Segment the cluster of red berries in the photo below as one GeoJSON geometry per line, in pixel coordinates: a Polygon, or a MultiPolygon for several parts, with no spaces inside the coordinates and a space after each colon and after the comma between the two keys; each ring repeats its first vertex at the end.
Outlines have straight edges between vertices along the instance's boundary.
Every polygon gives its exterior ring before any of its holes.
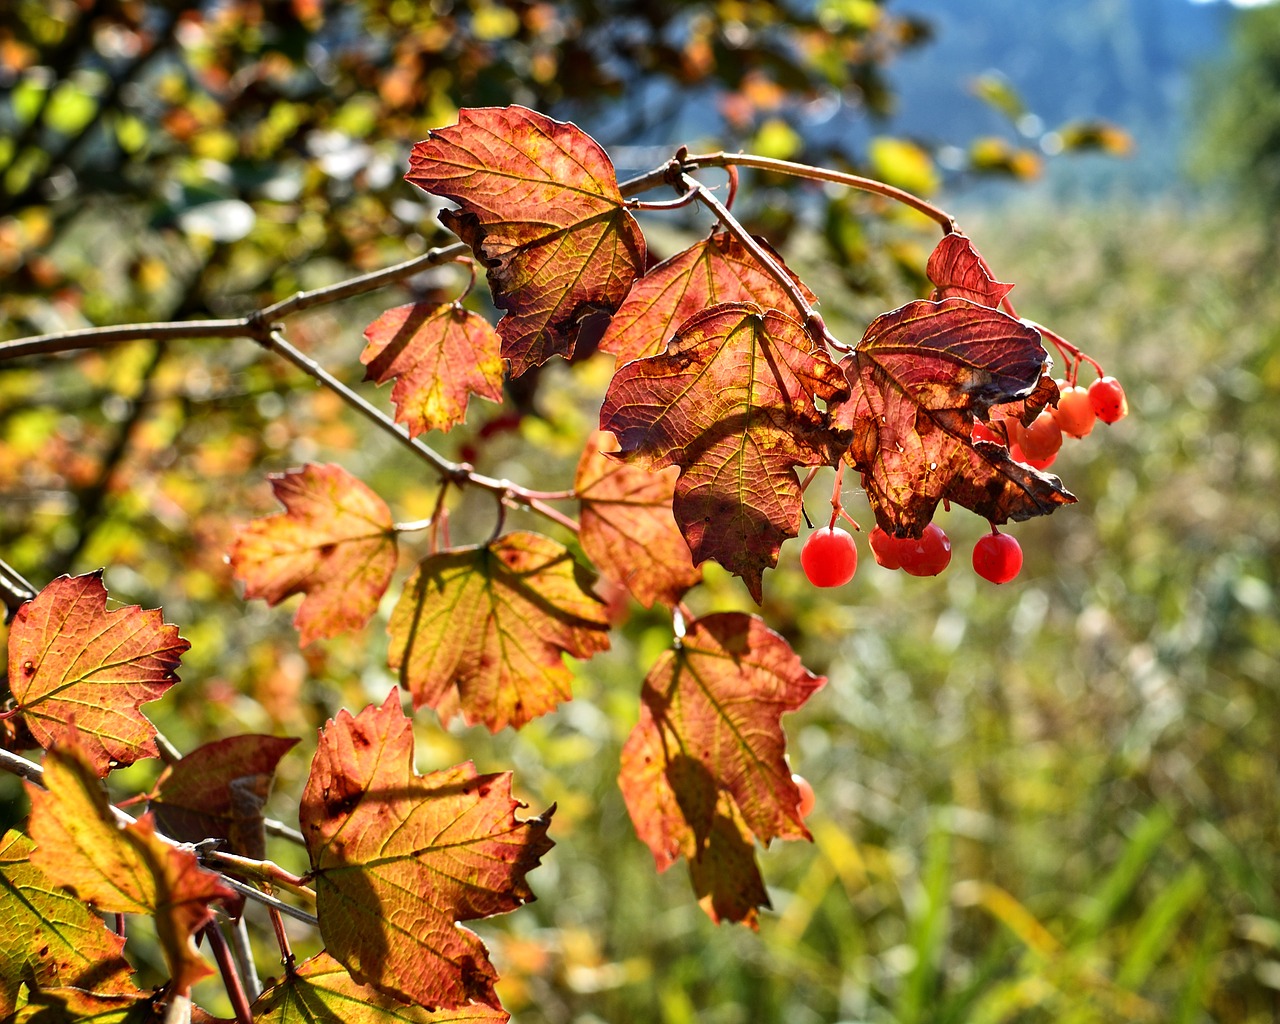
{"type": "Polygon", "coordinates": [[[1047,469],[1054,461],[1065,437],[1083,438],[1089,434],[1097,420],[1111,425],[1128,414],[1127,400],[1122,386],[1113,376],[1101,376],[1086,388],[1064,381],[1057,381],[1060,395],[1057,407],[1045,407],[1030,424],[1026,425],[1008,417],[1002,421],[1004,436],[999,433],[997,426],[975,423],[972,434],[973,440],[985,440],[1007,446],[1013,459],[1037,469],[1047,469]]]}
{"type": "MultiPolygon", "coordinates": [[[[1054,461],[1065,435],[1081,439],[1091,431],[1096,419],[1111,425],[1128,414],[1127,401],[1121,384],[1113,377],[1104,375],[1085,388],[1059,380],[1060,399],[1056,407],[1047,407],[1026,427],[1012,419],[1004,419],[1005,438],[983,423],[974,424],[972,437],[1008,446],[1012,459],[1042,470],[1054,461]]],[[[868,539],[877,564],[889,569],[899,569],[913,576],[937,576],[951,561],[951,542],[943,530],[931,521],[919,538],[897,537],[876,526],[868,539]]],[[[839,587],[852,579],[857,567],[857,550],[852,536],[842,528],[831,525],[812,531],[801,550],[801,566],[812,584],[819,587],[839,587]]],[[[1015,538],[993,527],[975,543],[972,559],[975,573],[997,585],[1016,578],[1024,562],[1021,547],[1015,538]]]]}

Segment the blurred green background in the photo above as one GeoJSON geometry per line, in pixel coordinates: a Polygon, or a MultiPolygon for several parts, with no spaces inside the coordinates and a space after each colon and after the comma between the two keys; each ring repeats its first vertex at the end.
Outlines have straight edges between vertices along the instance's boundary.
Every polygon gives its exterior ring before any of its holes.
{"type": "MultiPolygon", "coordinates": [[[[985,526],[960,510],[940,516],[957,549],[949,572],[925,581],[878,569],[865,546],[855,582],[835,593],[807,587],[792,543],[766,578],[763,615],[829,683],[787,726],[793,765],[815,785],[814,844],[777,844],[759,854],[774,906],[757,932],[712,925],[695,904],[682,866],[660,876],[630,828],[615,782],[619,749],[636,717],[640,678],[671,635],[665,615],[633,607],[612,651],[580,668],[575,700],[514,736],[417,722],[420,771],[472,758],[483,771],[515,767],[518,790],[537,811],[556,801],[555,849],[531,878],[537,904],[479,927],[503,976],[500,995],[519,1023],[1272,1021],[1280,1018],[1280,629],[1276,591],[1280,566],[1280,290],[1274,265],[1280,162],[1280,9],[1161,3],[1026,4],[1077,26],[1052,63],[1002,3],[977,4],[962,26],[931,6],[849,0],[786,9],[770,4],[69,3],[16,1],[0,15],[0,199],[3,338],[98,323],[240,313],[299,289],[393,262],[442,240],[428,203],[398,181],[408,144],[465,105],[519,101],[577,120],[638,170],[661,161],[675,142],[750,147],[880,174],[923,190],[956,215],[1026,314],[1076,342],[1125,383],[1132,415],[1065,447],[1054,468],[1081,501],[1048,519],[1013,527],[1028,559],[1017,581],[995,589],[968,571],[968,550],[985,526]],[[985,74],[968,93],[947,33],[983,37],[1005,75],[985,74]],[[1138,89],[1113,111],[1085,86],[1100,67],[1138,89]],[[925,68],[946,130],[912,118],[925,68]],[[1066,62],[1082,88],[1045,85],[1034,69],[1066,62]],[[1129,130],[1135,152],[1117,135],[1078,133],[1110,117],[1129,130]],[[1117,70],[1116,37],[1142,43],[1117,70]]],[[[386,495],[400,521],[430,514],[436,482],[294,373],[243,341],[128,346],[81,356],[0,364],[0,557],[36,581],[104,566],[113,598],[163,609],[192,643],[178,688],[147,710],[179,748],[247,730],[304,736],[282,766],[272,813],[292,819],[316,728],[339,707],[383,698],[390,687],[382,625],[298,651],[288,610],[240,603],[223,558],[233,523],[274,508],[263,475],[307,460],[340,461],[386,495]]],[[[867,203],[746,180],[741,208],[814,287],[838,336],[853,342],[871,315],[917,294],[932,235],[867,203]]],[[[491,472],[541,487],[566,486],[612,365],[601,355],[550,366],[508,396],[520,419],[478,402],[469,426],[430,442],[491,472]]],[[[449,271],[294,322],[290,337],[355,383],[362,328],[386,305],[460,285],[449,271]]],[[[692,600],[699,610],[750,607],[742,585],[714,571],[692,600]]],[[[486,537],[493,509],[468,495],[453,511],[455,541],[486,537]]],[[[663,221],[651,237],[667,253],[706,224],[663,221]]],[[[0,779],[0,825],[26,814],[18,786],[0,779]]],[[[120,796],[148,785],[158,769],[144,763],[112,780],[120,796]]],[[[826,503],[822,477],[808,495],[814,514],[826,503]]],[[[272,853],[300,869],[296,850],[272,853]]]]}

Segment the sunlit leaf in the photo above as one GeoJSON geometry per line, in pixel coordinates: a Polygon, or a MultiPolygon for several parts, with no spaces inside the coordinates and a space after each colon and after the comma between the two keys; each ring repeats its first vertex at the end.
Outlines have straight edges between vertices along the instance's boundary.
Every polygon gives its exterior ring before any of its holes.
{"type": "Polygon", "coordinates": [[[390,511],[383,500],[370,488],[337,464],[311,465],[269,477],[274,494],[286,511],[242,525],[229,556],[236,577],[245,583],[245,598],[261,598],[273,605],[299,592],[305,596],[294,617],[302,645],[364,626],[373,615],[396,566],[396,541],[390,511]]]}
{"type": "Polygon", "coordinates": [[[998,282],[970,239],[959,232],[951,232],[943,237],[930,256],[927,267],[927,276],[936,285],[932,298],[938,300],[954,297],[964,298],[985,306],[999,308],[1001,302],[1012,289],[1014,285],[998,282]]]}
{"type": "Polygon", "coordinates": [[[176,992],[185,994],[193,983],[213,972],[195,948],[194,934],[212,918],[211,902],[233,898],[234,893],[220,883],[218,876],[201,868],[194,854],[159,839],[149,814],[122,828],[115,820],[103,786],[84,754],[73,744],[48,750],[44,763],[44,789],[27,784],[32,807],[30,829],[35,846],[31,861],[53,880],[101,911],[152,915],[176,992]]]}
{"type": "Polygon", "coordinates": [[[393,691],[381,707],[368,706],[357,717],[344,710],[324,728],[300,806],[300,819],[312,866],[321,934],[330,953],[362,983],[429,1008],[458,1008],[472,1002],[499,1007],[493,986],[497,976],[480,939],[457,923],[509,912],[534,898],[524,878],[552,845],[546,834],[551,814],[519,820],[514,813],[523,805],[511,796],[511,774],[478,775],[470,763],[420,776],[413,769],[413,725],[400,709],[398,691],[393,691]]]}
{"type": "Polygon", "coordinates": [[[282,979],[264,992],[253,1005],[253,1020],[259,1024],[390,1024],[504,1024],[510,1017],[504,1010],[473,1003],[459,1008],[431,1011],[385,994],[372,986],[360,984],[330,954],[322,953],[285,972],[282,979]]]}
{"type": "Polygon", "coordinates": [[[124,939],[108,931],[101,917],[61,887],[32,862],[33,842],[20,832],[11,829],[0,838],[0,937],[0,1019],[14,1011],[20,988],[25,984],[41,987],[72,986],[107,994],[126,994],[137,991],[131,979],[132,969],[122,956],[124,939]]]}
{"type": "Polygon", "coordinates": [[[252,735],[239,735],[215,741],[194,749],[169,766],[160,778],[150,808],[159,828],[172,839],[193,843],[212,838],[225,840],[228,852],[255,859],[265,858],[264,808],[279,760],[298,740],[294,738],[252,735]]]}
{"type": "MultiPolygon", "coordinates": [[[[678,327],[693,315],[721,302],[753,302],[762,308],[792,309],[792,301],[771,274],[737,241],[725,232],[716,233],[652,268],[634,286],[611,321],[599,345],[602,350],[615,353],[619,364],[660,353],[678,327]]],[[[796,279],[796,285],[812,304],[817,298],[796,279]]],[[[761,242],[781,267],[782,258],[761,242]]]]}
{"type": "Polygon", "coordinates": [[[918,536],[943,498],[967,508],[997,524],[1042,515],[1075,500],[1056,478],[1011,460],[1007,449],[991,442],[970,440],[974,417],[986,418],[989,409],[1037,395],[1047,358],[1036,330],[999,311],[958,298],[936,302],[918,300],[873,320],[857,349],[843,362],[854,392],[834,413],[837,422],[854,430],[848,460],[859,470],[878,523],[887,531],[918,536]]]}
{"type": "Polygon", "coordinates": [[[604,453],[619,450],[615,438],[601,430],[589,438],[578,467],[574,489],[581,502],[579,539],[585,553],[606,577],[628,588],[639,602],[650,608],[657,601],[672,607],[688,589],[701,579],[701,571],[693,566],[689,550],[672,514],[675,469],[652,472],[610,458],[604,453]]]}
{"type": "Polygon", "coordinates": [[[138,992],[130,994],[105,994],[88,992],[78,988],[65,987],[35,990],[29,994],[29,1002],[6,1020],[5,1024],[160,1024],[163,1019],[162,1008],[154,997],[138,992]]]}
{"type": "Polygon", "coordinates": [[[755,923],[756,907],[769,905],[754,861],[753,840],[810,838],[798,810],[800,797],[786,762],[781,716],[802,706],[826,680],[807,671],[789,645],[758,618],[740,613],[717,613],[692,622],[676,648],[663,654],[643,682],[640,719],[623,748],[620,786],[637,833],[652,852],[660,871],[682,856],[689,860],[696,888],[712,918],[755,923]]]}
{"type": "Polygon", "coordinates": [[[399,671],[401,683],[413,695],[414,707],[431,706],[447,721],[459,709],[467,723],[482,722],[494,732],[510,724],[517,728],[570,698],[571,675],[562,655],[583,659],[608,648],[608,619],[604,605],[592,591],[592,577],[562,545],[542,535],[517,531],[480,546],[447,550],[424,559],[406,585],[390,619],[390,666],[399,671]]]}
{"type": "Polygon", "coordinates": [[[436,130],[412,148],[407,180],[427,191],[457,201],[462,209],[442,214],[441,220],[471,247],[485,267],[495,305],[508,313],[497,326],[514,377],[556,355],[570,356],[583,322],[615,312],[645,264],[645,243],[637,223],[624,206],[613,165],[601,147],[575,125],[559,122],[521,106],[461,110],[457,125],[436,130]]]}
{"type": "Polygon", "coordinates": [[[456,304],[415,303],[388,309],[363,331],[367,344],[359,359],[367,366],[366,379],[382,384],[395,378],[391,398],[396,408],[396,421],[406,424],[412,437],[433,430],[447,431],[465,419],[469,396],[474,394],[498,403],[502,398],[503,364],[499,352],[499,337],[487,319],[456,304]]]}
{"type": "Polygon", "coordinates": [[[599,424],[617,436],[622,452],[648,468],[680,467],[672,509],[696,564],[712,558],[743,578],[756,602],[761,600],[763,569],[775,566],[782,541],[799,533],[801,494],[794,467],[834,462],[839,450],[818,402],[831,401],[848,389],[839,369],[796,321],[776,310],[764,311],[749,302],[717,305],[685,321],[663,353],[625,364],[616,373],[605,397],[599,424]]]}
{"type": "Polygon", "coordinates": [[[112,762],[124,765],[158,754],[154,742],[155,729],[139,709],[142,704],[159,699],[178,679],[175,669],[190,644],[179,636],[177,626],[164,624],[160,610],[144,610],[134,605],[107,611],[107,593],[99,572],[76,577],[58,577],[17,611],[9,636],[9,686],[26,725],[40,744],[47,748],[77,733],[98,774],[105,775],[112,762]]]}

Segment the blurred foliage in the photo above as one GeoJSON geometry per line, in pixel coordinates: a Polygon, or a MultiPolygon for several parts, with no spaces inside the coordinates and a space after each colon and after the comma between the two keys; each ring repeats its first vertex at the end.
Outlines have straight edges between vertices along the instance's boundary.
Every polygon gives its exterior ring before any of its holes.
{"type": "MultiPolygon", "coordinates": [[[[421,771],[473,758],[482,771],[510,768],[535,811],[556,800],[555,849],[531,880],[540,902],[482,930],[504,977],[499,991],[520,1022],[957,1021],[1273,1021],[1280,996],[1279,614],[1280,514],[1273,499],[1280,462],[1280,290],[1258,268],[1265,242],[1229,220],[1181,209],[1038,209],[1028,204],[998,214],[956,211],[1026,315],[1056,326],[1124,381],[1134,414],[1065,451],[1056,466],[1082,504],[1016,530],[1029,559],[1017,583],[988,588],[964,564],[982,525],[958,512],[944,518],[958,550],[952,570],[932,581],[879,571],[867,554],[855,583],[835,594],[806,586],[792,544],[766,579],[765,616],[830,683],[789,725],[793,763],[819,790],[813,845],[777,845],[762,859],[775,907],[758,934],[709,924],[679,869],[660,876],[632,831],[613,778],[646,667],[670,640],[670,622],[634,606],[613,650],[582,667],[574,701],[512,736],[417,722],[421,771]]],[[[0,10],[0,266],[5,336],[107,322],[240,313],[299,289],[400,260],[439,241],[429,207],[398,181],[408,143],[464,105],[515,100],[582,121],[607,145],[667,145],[673,112],[700,102],[719,141],[879,166],[918,184],[929,168],[905,141],[863,155],[814,152],[801,113],[825,97],[884,110],[884,60],[923,31],[868,0],[817,3],[802,17],[771,3],[633,4],[224,2],[205,6],[17,0],[0,10]]],[[[147,710],[179,749],[246,730],[308,736],[338,707],[383,698],[392,686],[381,627],[299,650],[287,610],[237,602],[224,556],[235,523],[274,507],[263,474],[313,459],[340,461],[387,497],[401,521],[429,516],[437,489],[419,465],[247,341],[128,346],[0,370],[0,556],[37,581],[103,566],[113,597],[163,609],[192,643],[178,688],[147,710]]],[[[759,226],[786,238],[838,336],[853,340],[892,284],[894,301],[910,297],[929,244],[849,198],[828,205],[811,225],[762,181],[759,226]]],[[[491,473],[541,488],[568,481],[610,368],[601,355],[549,367],[505,409],[476,404],[471,425],[430,443],[491,473]]],[[[455,293],[464,282],[447,273],[422,275],[406,290],[299,318],[290,338],[355,381],[363,325],[403,294],[455,293]]],[[[455,542],[487,537],[496,511],[486,497],[462,494],[450,510],[455,542]]],[[[288,821],[310,758],[307,744],[284,760],[271,812],[288,821]]],[[[713,572],[694,610],[749,606],[741,584],[713,572]]],[[[0,823],[25,813],[18,785],[0,778],[0,823]]],[[[144,763],[122,774],[120,795],[147,787],[158,768],[144,763]]],[[[280,842],[269,853],[300,870],[297,851],[280,842]]],[[[812,514],[824,505],[821,476],[809,494],[812,514]]],[[[299,955],[314,951],[315,936],[297,933],[299,955]]],[[[266,963],[272,943],[253,921],[266,963]]]]}

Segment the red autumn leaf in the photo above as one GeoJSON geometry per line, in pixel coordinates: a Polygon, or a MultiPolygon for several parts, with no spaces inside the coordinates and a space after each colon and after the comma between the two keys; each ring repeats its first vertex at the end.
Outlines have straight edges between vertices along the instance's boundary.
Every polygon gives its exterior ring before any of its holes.
{"type": "Polygon", "coordinates": [[[601,430],[589,438],[577,470],[574,489],[581,502],[579,539],[585,553],[606,577],[628,588],[639,602],[650,608],[656,601],[672,607],[701,577],[701,571],[693,566],[689,549],[674,519],[672,509],[675,469],[654,473],[610,458],[604,453],[618,451],[616,438],[601,430]]]}
{"type": "Polygon", "coordinates": [[[483,722],[493,733],[510,724],[517,728],[570,698],[571,675],[562,654],[581,659],[608,648],[608,617],[603,603],[592,592],[593,579],[561,544],[535,533],[515,531],[485,545],[447,550],[424,559],[406,585],[390,619],[389,667],[399,670],[401,683],[412,695],[415,708],[430,705],[446,721],[459,709],[467,723],[483,722]]]}
{"type": "Polygon", "coordinates": [[[769,905],[753,855],[752,840],[811,838],[798,811],[800,795],[784,757],[785,742],[780,715],[798,709],[826,680],[806,670],[793,650],[757,616],[720,612],[692,622],[677,647],[661,656],[643,683],[640,719],[624,746],[619,783],[637,833],[651,850],[660,871],[682,856],[688,860],[703,907],[717,921],[723,918],[755,925],[757,907],[769,905]]]}
{"type": "Polygon", "coordinates": [[[176,626],[164,624],[161,611],[130,606],[107,611],[107,593],[99,572],[76,577],[58,577],[17,611],[9,636],[8,684],[28,729],[45,749],[77,733],[99,775],[105,775],[113,762],[126,766],[141,758],[157,756],[154,728],[140,710],[140,705],[159,699],[178,679],[175,670],[190,644],[179,636],[176,626]]]}
{"type": "Polygon", "coordinates": [[[1044,515],[1074,500],[1058,479],[1013,461],[1003,446],[970,439],[975,415],[985,418],[990,408],[1034,396],[1047,358],[1036,331],[1002,312],[957,297],[937,302],[918,300],[874,319],[856,350],[842,362],[854,390],[851,398],[832,411],[835,422],[854,431],[847,459],[859,470],[877,521],[887,531],[918,536],[942,499],[959,504],[996,523],[1044,515]]]}
{"type": "Polygon", "coordinates": [[[13,829],[0,836],[0,937],[0,1020],[13,1013],[22,986],[45,988],[72,986],[105,994],[136,993],[131,968],[122,955],[124,939],[108,931],[101,917],[60,887],[32,862],[34,845],[28,837],[13,829]]]}
{"type": "Polygon", "coordinates": [[[407,425],[411,437],[433,430],[447,431],[465,419],[469,396],[473,393],[496,403],[502,400],[503,367],[497,334],[487,319],[456,304],[413,303],[386,310],[363,331],[367,344],[359,359],[367,366],[366,379],[383,384],[395,377],[391,398],[396,408],[396,420],[407,425]]]}
{"type": "Polygon", "coordinates": [[[194,854],[159,839],[149,814],[123,827],[118,824],[92,764],[75,743],[50,749],[45,756],[43,781],[46,789],[27,783],[31,806],[32,862],[56,883],[104,912],[144,914],[154,916],[158,937],[176,992],[185,994],[193,983],[213,972],[196,950],[193,935],[214,916],[210,904],[236,896],[214,874],[201,868],[194,854]]]}
{"type": "Polygon", "coordinates": [[[782,541],[799,533],[802,498],[794,467],[834,462],[840,452],[818,403],[831,401],[848,390],[837,366],[796,321],[776,310],[764,311],[749,302],[717,305],[687,320],[663,353],[625,364],[617,370],[605,398],[599,423],[618,438],[622,452],[648,468],[680,467],[672,509],[697,565],[711,558],[743,578],[756,602],[761,601],[763,569],[775,566],[782,541]]]}
{"type": "Polygon", "coordinates": [[[956,231],[944,236],[935,248],[927,264],[927,276],[936,286],[932,298],[938,300],[954,297],[963,298],[996,309],[1014,286],[997,281],[986,263],[967,236],[956,231]]]}
{"type": "Polygon", "coordinates": [[[520,820],[514,814],[523,805],[511,796],[511,773],[478,775],[470,763],[420,776],[414,771],[412,722],[401,711],[397,690],[379,707],[366,707],[357,717],[344,710],[324,728],[300,806],[300,819],[311,862],[321,934],[328,950],[361,983],[428,1008],[458,1008],[473,1002],[499,1008],[493,986],[497,976],[481,940],[458,923],[508,912],[534,899],[524,877],[553,845],[546,835],[550,815],[520,820]]]}
{"type": "Polygon", "coordinates": [[[264,808],[280,758],[299,741],[295,738],[254,735],[240,735],[214,741],[193,750],[164,770],[149,808],[162,832],[177,841],[194,843],[213,838],[226,840],[228,852],[258,860],[265,859],[264,808]]]}
{"type": "Polygon", "coordinates": [[[395,569],[397,555],[394,528],[390,511],[380,496],[337,464],[309,465],[269,477],[275,497],[284,505],[286,511],[242,525],[229,556],[236,577],[245,583],[245,598],[263,598],[272,606],[297,593],[305,595],[294,619],[302,645],[364,626],[371,619],[395,569]]]}
{"type": "Polygon", "coordinates": [[[473,1003],[454,1009],[431,1011],[387,995],[370,986],[359,984],[329,953],[321,953],[294,967],[287,967],[285,976],[256,1000],[252,1007],[254,1024],[302,1024],[340,1021],[344,1024],[505,1024],[510,1018],[504,1010],[473,1003]]]}
{"type": "MultiPolygon", "coordinates": [[[[612,319],[599,345],[602,350],[615,353],[619,364],[660,353],[677,328],[688,318],[720,302],[752,302],[764,309],[792,309],[792,301],[773,276],[736,240],[725,232],[717,232],[649,270],[634,286],[612,319]]],[[[818,300],[797,278],[796,284],[812,303],[818,300]]],[[[769,250],[781,267],[783,259],[769,250]]]]}
{"type": "Polygon", "coordinates": [[[556,355],[571,356],[582,323],[615,312],[645,265],[645,243],[638,225],[624,205],[612,164],[602,148],[581,129],[519,106],[462,110],[457,125],[433,131],[412,149],[407,180],[426,191],[458,201],[462,209],[442,214],[441,220],[471,247],[485,267],[495,305],[509,314],[498,323],[502,356],[509,360],[514,377],[556,355]]]}

